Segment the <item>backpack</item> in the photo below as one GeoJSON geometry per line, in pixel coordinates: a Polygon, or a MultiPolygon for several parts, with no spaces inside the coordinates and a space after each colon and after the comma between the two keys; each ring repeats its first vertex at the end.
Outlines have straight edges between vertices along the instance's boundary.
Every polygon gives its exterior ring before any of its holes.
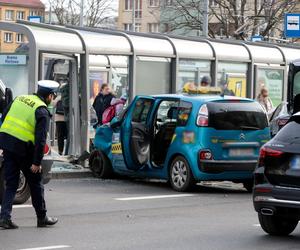
{"type": "Polygon", "coordinates": [[[116,111],[115,109],[115,105],[113,105],[109,107],[103,112],[102,117],[102,124],[105,124],[110,122],[115,116],[116,111]]]}
{"type": "Polygon", "coordinates": [[[59,100],[56,105],[56,112],[55,113],[60,115],[64,115],[64,109],[62,101],[63,100],[59,100]]]}

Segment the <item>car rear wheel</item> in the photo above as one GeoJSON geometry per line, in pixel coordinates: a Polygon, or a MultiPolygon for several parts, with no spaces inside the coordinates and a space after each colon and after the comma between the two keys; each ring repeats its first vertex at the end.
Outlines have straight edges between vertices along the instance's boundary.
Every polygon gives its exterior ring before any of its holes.
{"type": "Polygon", "coordinates": [[[179,192],[184,192],[190,190],[195,187],[196,182],[193,176],[192,172],[188,163],[185,158],[181,156],[177,156],[172,162],[170,167],[169,174],[169,181],[173,189],[179,192]]]}
{"type": "MultiPolygon", "coordinates": [[[[30,189],[25,177],[23,173],[21,171],[20,176],[19,183],[15,198],[14,203],[17,204],[22,204],[26,202],[30,197],[30,189]]],[[[5,190],[4,171],[2,167],[0,170],[0,205],[2,202],[2,198],[5,190]]]]}
{"type": "Polygon", "coordinates": [[[298,222],[298,220],[293,219],[289,219],[277,216],[273,216],[263,215],[259,213],[258,216],[260,224],[263,230],[267,233],[271,235],[278,236],[286,236],[290,234],[294,231],[297,226],[298,222]]]}
{"type": "Polygon", "coordinates": [[[104,153],[98,150],[96,150],[92,152],[90,157],[89,160],[89,165],[92,172],[95,177],[100,178],[108,178],[112,177],[113,173],[113,172],[110,160],[108,158],[104,153]]]}

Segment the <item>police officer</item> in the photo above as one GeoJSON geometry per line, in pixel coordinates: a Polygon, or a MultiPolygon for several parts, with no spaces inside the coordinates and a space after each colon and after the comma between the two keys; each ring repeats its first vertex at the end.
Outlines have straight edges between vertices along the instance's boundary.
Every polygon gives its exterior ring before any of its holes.
{"type": "Polygon", "coordinates": [[[46,143],[47,134],[50,118],[50,114],[47,107],[55,97],[55,93],[59,86],[58,82],[52,81],[44,80],[38,82],[38,90],[36,94],[32,95],[24,95],[16,98],[3,114],[2,119],[2,125],[0,129],[0,148],[3,149],[5,181],[6,181],[6,187],[2,202],[0,218],[0,227],[7,229],[15,229],[19,227],[11,220],[12,207],[18,186],[20,170],[24,173],[31,192],[32,203],[36,213],[37,219],[37,227],[45,227],[56,224],[59,219],[46,216],[46,206],[44,198],[44,189],[42,179],[42,170],[41,163],[44,153],[44,147],[46,143]]]}

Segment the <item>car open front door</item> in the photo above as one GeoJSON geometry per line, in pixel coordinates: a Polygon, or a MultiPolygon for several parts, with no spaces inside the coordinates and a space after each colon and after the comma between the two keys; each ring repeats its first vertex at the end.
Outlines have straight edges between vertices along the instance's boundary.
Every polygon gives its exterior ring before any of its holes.
{"type": "Polygon", "coordinates": [[[150,97],[136,97],[133,102],[128,112],[121,130],[121,134],[122,148],[124,158],[127,168],[132,170],[136,170],[142,167],[149,161],[150,157],[150,129],[149,127],[151,123],[149,120],[151,111],[153,110],[154,102],[154,98],[150,97]]]}
{"type": "MultiPolygon", "coordinates": [[[[296,60],[289,64],[288,84],[288,97],[287,95],[289,106],[288,104],[289,111],[292,111],[293,107],[294,99],[296,95],[300,94],[300,59],[296,60]]],[[[300,106],[299,109],[300,111],[300,106]]]]}

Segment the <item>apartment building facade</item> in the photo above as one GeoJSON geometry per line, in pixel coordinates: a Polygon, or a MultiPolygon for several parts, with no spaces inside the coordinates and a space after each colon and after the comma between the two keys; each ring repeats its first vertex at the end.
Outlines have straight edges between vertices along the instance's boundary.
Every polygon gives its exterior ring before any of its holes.
{"type": "MultiPolygon", "coordinates": [[[[28,16],[38,16],[43,18],[45,14],[45,7],[43,3],[39,0],[0,0],[0,20],[7,22],[14,22],[18,20],[28,20],[28,16]]],[[[3,53],[10,53],[15,51],[21,44],[26,43],[26,37],[22,34],[14,33],[12,32],[0,31],[0,51],[3,53]]]]}
{"type": "Polygon", "coordinates": [[[127,0],[119,0],[119,12],[118,25],[118,29],[123,30],[129,31],[144,32],[160,32],[160,0],[127,0]],[[133,6],[134,1],[135,1],[135,5],[133,9],[133,6]]]}

